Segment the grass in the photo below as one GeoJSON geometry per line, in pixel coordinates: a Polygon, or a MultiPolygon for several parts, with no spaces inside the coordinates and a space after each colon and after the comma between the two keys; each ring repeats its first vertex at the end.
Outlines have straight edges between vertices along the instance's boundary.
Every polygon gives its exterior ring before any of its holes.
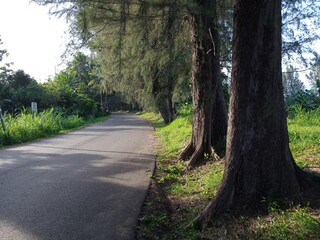
{"type": "Polygon", "coordinates": [[[22,111],[21,113],[14,117],[11,115],[4,114],[4,119],[6,128],[6,132],[0,127],[0,146],[6,146],[14,144],[22,143],[34,140],[40,138],[54,135],[67,132],[84,126],[87,124],[97,121],[107,119],[104,117],[97,119],[92,119],[86,120],[76,115],[69,116],[65,116],[60,113],[54,113],[54,109],[50,109],[39,113],[34,116],[26,111],[22,111]]]}
{"type": "MultiPolygon", "coordinates": [[[[206,164],[192,171],[186,171],[182,162],[178,158],[178,152],[188,143],[191,133],[191,106],[184,106],[177,117],[171,124],[165,125],[158,114],[146,113],[140,115],[152,122],[155,127],[159,145],[157,152],[157,170],[153,176],[150,191],[142,212],[138,229],[138,239],[172,239],[176,240],[219,239],[320,239],[320,210],[316,207],[306,204],[302,206],[291,203],[286,203],[286,207],[282,209],[276,201],[265,200],[269,210],[267,214],[252,216],[239,216],[235,217],[226,215],[217,221],[213,222],[211,227],[201,233],[185,227],[202,211],[215,194],[221,181],[224,167],[223,161],[214,161],[209,158],[206,164]],[[161,191],[155,189],[161,188],[161,191]]],[[[297,106],[294,116],[288,119],[288,125],[291,149],[294,157],[300,167],[320,171],[320,109],[310,112],[305,112],[297,106]]]]}
{"type": "Polygon", "coordinates": [[[320,108],[310,112],[306,112],[300,107],[296,107],[294,117],[288,120],[288,124],[290,143],[290,147],[298,165],[304,168],[319,168],[320,144],[320,108]]]}

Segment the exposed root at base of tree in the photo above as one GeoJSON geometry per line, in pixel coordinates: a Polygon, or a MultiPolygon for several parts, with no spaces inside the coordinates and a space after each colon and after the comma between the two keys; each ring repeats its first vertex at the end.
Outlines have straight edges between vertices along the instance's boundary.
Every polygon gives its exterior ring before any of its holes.
{"type": "Polygon", "coordinates": [[[205,154],[208,154],[208,158],[210,156],[214,156],[215,159],[220,159],[219,157],[210,146],[210,150],[206,152],[205,152],[203,144],[200,144],[200,146],[196,148],[195,149],[192,143],[189,143],[185,149],[184,148],[180,154],[180,159],[185,160],[186,160],[186,166],[189,170],[197,166],[201,165],[201,164],[205,158],[205,154]]]}
{"type": "Polygon", "coordinates": [[[205,154],[203,146],[202,145],[195,150],[187,163],[187,168],[190,169],[194,168],[196,165],[200,165],[199,164],[204,158],[204,154],[205,154]]]}
{"type": "Polygon", "coordinates": [[[297,166],[296,167],[296,171],[298,175],[299,181],[300,179],[300,183],[303,189],[306,188],[307,188],[311,185],[315,184],[320,185],[320,173],[314,172],[306,171],[302,169],[297,166]]]}
{"type": "MultiPolygon", "coordinates": [[[[211,201],[205,209],[195,218],[191,224],[186,226],[198,229],[204,232],[212,220],[220,217],[226,211],[231,208],[241,210],[244,206],[233,206],[236,204],[233,199],[234,195],[234,187],[222,184],[215,197],[211,201]]],[[[301,203],[307,199],[312,200],[310,201],[315,202],[315,196],[317,200],[320,193],[320,175],[318,174],[303,171],[303,170],[297,167],[297,174],[300,179],[303,197],[299,193],[299,197],[292,196],[291,200],[294,202],[301,203]]],[[[320,206],[320,200],[319,203],[320,206]]]]}
{"type": "Polygon", "coordinates": [[[193,152],[194,152],[194,148],[192,144],[191,145],[191,141],[180,153],[179,158],[183,160],[185,160],[189,159],[193,152]]]}
{"type": "Polygon", "coordinates": [[[223,187],[218,190],[218,192],[216,196],[201,213],[201,214],[197,216],[194,220],[192,224],[192,227],[194,227],[202,231],[206,230],[210,222],[213,218],[217,217],[222,213],[223,213],[230,208],[232,204],[233,192],[233,188],[229,188],[223,187]]]}

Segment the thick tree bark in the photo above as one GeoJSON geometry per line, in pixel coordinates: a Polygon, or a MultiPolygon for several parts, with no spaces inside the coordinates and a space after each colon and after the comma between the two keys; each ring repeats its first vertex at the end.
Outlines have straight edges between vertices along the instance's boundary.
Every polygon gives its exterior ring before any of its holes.
{"type": "Polygon", "coordinates": [[[241,210],[258,207],[263,197],[279,198],[299,193],[301,189],[301,177],[304,173],[296,165],[289,149],[287,125],[284,104],[281,74],[281,0],[236,0],[234,6],[234,31],[233,62],[230,107],[228,127],[225,167],[223,179],[217,194],[207,207],[195,220],[201,229],[205,228],[211,219],[229,208],[241,210]]]}
{"type": "Polygon", "coordinates": [[[191,14],[191,35],[193,52],[192,61],[192,86],[193,108],[192,133],[191,140],[187,147],[181,152],[180,157],[183,159],[189,159],[188,163],[188,167],[193,167],[203,160],[205,154],[212,155],[212,136],[211,132],[212,126],[212,119],[213,111],[217,111],[213,106],[214,96],[216,91],[219,78],[219,55],[218,36],[215,21],[216,21],[214,12],[216,11],[215,2],[211,0],[203,1],[196,1],[199,8],[195,13],[191,14]]]}

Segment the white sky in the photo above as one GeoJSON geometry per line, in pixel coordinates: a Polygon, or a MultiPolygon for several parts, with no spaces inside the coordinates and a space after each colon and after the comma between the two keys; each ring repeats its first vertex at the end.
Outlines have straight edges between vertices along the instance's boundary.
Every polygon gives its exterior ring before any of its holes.
{"type": "Polygon", "coordinates": [[[38,81],[45,82],[49,76],[54,76],[56,71],[60,70],[64,67],[61,65],[62,61],[60,57],[64,52],[66,43],[68,42],[68,26],[64,19],[59,19],[48,14],[49,8],[32,3],[28,0],[0,0],[0,34],[3,44],[0,48],[8,50],[9,57],[4,59],[4,62],[13,62],[11,69],[16,70],[21,69],[38,81]]]}

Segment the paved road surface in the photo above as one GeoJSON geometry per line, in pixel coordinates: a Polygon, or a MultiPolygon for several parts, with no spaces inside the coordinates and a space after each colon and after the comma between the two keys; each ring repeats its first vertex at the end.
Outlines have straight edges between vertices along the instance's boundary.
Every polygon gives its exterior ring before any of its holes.
{"type": "Polygon", "coordinates": [[[135,227],[137,223],[138,215],[148,187],[149,181],[148,175],[153,171],[154,164],[153,143],[153,128],[143,120],[133,115],[122,113],[115,113],[110,120],[71,133],[26,144],[0,150],[0,240],[45,240],[50,239],[81,240],[100,239],[107,240],[134,239],[135,227]]]}

